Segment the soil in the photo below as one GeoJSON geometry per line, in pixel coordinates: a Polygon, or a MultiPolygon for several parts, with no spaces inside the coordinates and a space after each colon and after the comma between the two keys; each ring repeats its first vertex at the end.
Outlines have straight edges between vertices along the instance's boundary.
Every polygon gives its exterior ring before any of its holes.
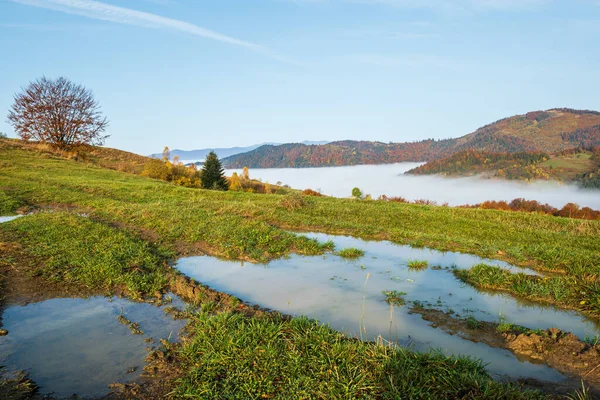
{"type": "Polygon", "coordinates": [[[545,364],[570,377],[567,381],[556,384],[529,379],[518,381],[526,386],[554,394],[567,394],[581,387],[581,379],[590,387],[590,394],[596,398],[600,398],[600,345],[591,345],[582,341],[574,335],[555,328],[539,331],[531,331],[517,326],[505,332],[499,332],[497,323],[478,321],[455,317],[452,313],[448,313],[440,310],[414,307],[409,312],[419,314],[435,328],[439,328],[452,335],[457,335],[467,340],[484,343],[492,347],[507,349],[512,352],[521,360],[534,363],[545,364]]]}

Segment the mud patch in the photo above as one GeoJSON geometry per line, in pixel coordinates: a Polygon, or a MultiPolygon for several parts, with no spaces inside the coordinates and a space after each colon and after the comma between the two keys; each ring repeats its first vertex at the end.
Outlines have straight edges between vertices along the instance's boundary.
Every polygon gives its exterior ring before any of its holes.
{"type": "MultiPolygon", "coordinates": [[[[470,341],[483,343],[492,347],[508,349],[519,358],[526,361],[545,364],[575,379],[557,385],[552,383],[554,393],[561,386],[566,391],[580,388],[580,378],[588,385],[594,388],[593,392],[594,396],[600,396],[600,345],[591,345],[582,341],[574,335],[555,328],[534,331],[526,328],[514,325],[510,326],[503,332],[499,323],[480,321],[470,318],[456,318],[450,313],[439,310],[418,307],[414,307],[408,312],[421,315],[424,320],[429,321],[431,326],[441,329],[451,335],[456,335],[470,341]]],[[[526,379],[521,381],[539,389],[551,384],[531,379],[526,379]]]]}
{"type": "Polygon", "coordinates": [[[14,373],[7,373],[4,369],[0,369],[0,397],[4,400],[22,400],[31,399],[35,394],[37,390],[37,385],[29,378],[27,373],[23,371],[19,371],[14,373]]]}

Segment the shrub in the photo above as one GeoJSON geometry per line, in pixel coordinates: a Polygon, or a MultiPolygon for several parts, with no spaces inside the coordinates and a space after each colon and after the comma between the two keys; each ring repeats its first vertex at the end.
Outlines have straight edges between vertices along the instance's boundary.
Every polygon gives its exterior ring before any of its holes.
{"type": "Polygon", "coordinates": [[[155,179],[168,180],[169,174],[169,169],[166,163],[160,160],[152,159],[147,162],[144,166],[144,168],[141,174],[144,176],[155,179]]]}
{"type": "Polygon", "coordinates": [[[297,193],[293,193],[288,195],[281,199],[280,204],[282,207],[289,210],[304,208],[307,204],[306,200],[302,196],[301,194],[297,193]]]}
{"type": "Polygon", "coordinates": [[[308,196],[312,196],[319,197],[323,196],[322,194],[314,190],[308,188],[303,191],[302,190],[302,195],[308,196]]]}

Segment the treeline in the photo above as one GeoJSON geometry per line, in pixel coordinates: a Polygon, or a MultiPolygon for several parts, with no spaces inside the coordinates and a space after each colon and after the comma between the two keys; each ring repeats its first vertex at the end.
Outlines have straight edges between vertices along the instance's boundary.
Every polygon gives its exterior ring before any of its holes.
{"type": "Polygon", "coordinates": [[[548,111],[556,111],[560,112],[573,114],[578,115],[593,115],[600,116],[600,112],[592,110],[580,110],[568,108],[555,108],[548,111]]]}
{"type": "Polygon", "coordinates": [[[494,170],[496,175],[509,179],[538,179],[543,173],[533,168],[525,168],[539,162],[549,159],[549,155],[542,152],[495,153],[486,152],[475,150],[466,150],[443,159],[430,162],[426,164],[408,171],[407,173],[419,175],[428,174],[459,175],[477,174],[494,170]]]}
{"type": "Polygon", "coordinates": [[[240,168],[247,166],[254,168],[280,168],[289,167],[298,168],[352,165],[385,164],[403,162],[425,162],[445,157],[458,152],[469,149],[477,149],[492,152],[524,152],[535,150],[535,146],[523,139],[517,137],[500,135],[489,132],[483,131],[472,135],[468,141],[464,142],[457,139],[449,139],[437,140],[429,139],[417,142],[403,143],[388,143],[361,141],[340,141],[322,145],[286,144],[277,146],[265,145],[251,152],[235,155],[224,159],[223,163],[230,168],[240,168]]]}
{"type": "Polygon", "coordinates": [[[548,204],[543,204],[534,200],[527,200],[520,197],[509,202],[503,201],[486,201],[480,204],[459,206],[465,208],[473,208],[490,209],[519,212],[530,212],[556,216],[569,218],[591,220],[600,220],[600,211],[586,207],[580,208],[580,206],[574,203],[568,203],[560,209],[554,207],[548,204]]]}

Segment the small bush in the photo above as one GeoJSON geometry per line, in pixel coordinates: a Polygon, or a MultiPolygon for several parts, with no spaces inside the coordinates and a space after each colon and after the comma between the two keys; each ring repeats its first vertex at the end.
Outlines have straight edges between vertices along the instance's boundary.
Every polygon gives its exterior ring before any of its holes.
{"type": "Polygon", "coordinates": [[[356,259],[364,256],[365,252],[363,250],[355,248],[348,248],[340,250],[337,254],[337,255],[343,258],[350,259],[356,259]]]}
{"type": "Polygon", "coordinates": [[[303,191],[302,190],[302,195],[309,196],[321,197],[324,196],[320,193],[314,190],[308,188],[303,191]]]}
{"type": "Polygon", "coordinates": [[[160,160],[154,159],[148,161],[145,165],[141,175],[154,179],[164,180],[168,180],[169,173],[169,169],[166,163],[160,160]]]}
{"type": "Polygon", "coordinates": [[[304,208],[307,204],[306,200],[302,196],[301,194],[297,193],[293,193],[286,196],[280,201],[280,205],[284,208],[290,210],[304,208]]]}

